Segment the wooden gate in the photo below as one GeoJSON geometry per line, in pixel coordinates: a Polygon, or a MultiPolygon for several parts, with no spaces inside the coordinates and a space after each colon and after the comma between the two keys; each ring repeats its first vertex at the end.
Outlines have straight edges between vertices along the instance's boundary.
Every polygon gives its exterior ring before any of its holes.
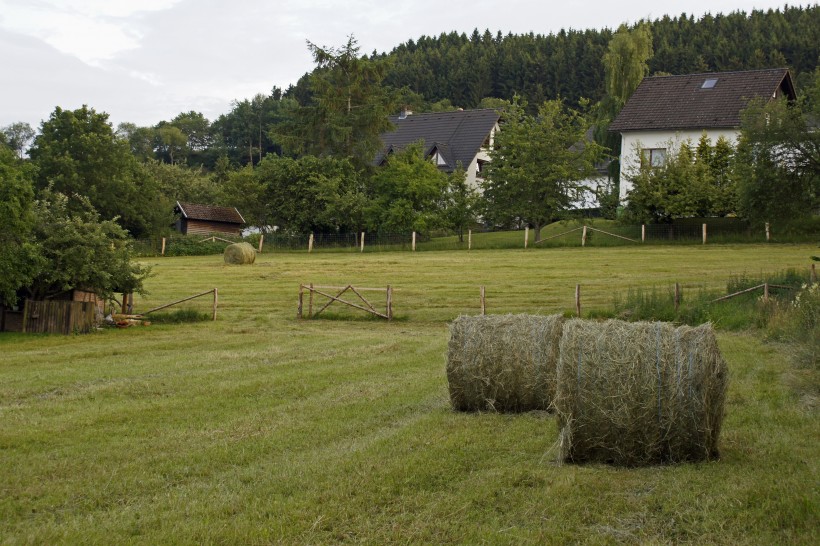
{"type": "Polygon", "coordinates": [[[297,315],[299,319],[303,318],[304,291],[308,290],[309,296],[307,318],[315,318],[333,303],[338,302],[343,305],[351,307],[390,321],[393,317],[392,300],[393,288],[388,285],[386,289],[353,287],[351,284],[344,287],[318,286],[300,284],[298,302],[297,315]],[[377,291],[386,293],[386,306],[384,314],[378,310],[360,293],[364,291],[377,291]],[[329,299],[327,303],[317,311],[313,311],[314,293],[329,299]],[[348,291],[352,292],[358,299],[356,303],[340,298],[348,291]],[[340,290],[334,295],[323,290],[340,290]]]}

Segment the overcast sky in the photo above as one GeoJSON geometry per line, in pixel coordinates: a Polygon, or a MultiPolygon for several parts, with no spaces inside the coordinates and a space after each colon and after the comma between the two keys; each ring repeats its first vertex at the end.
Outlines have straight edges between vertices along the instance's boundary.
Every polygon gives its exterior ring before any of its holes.
{"type": "Polygon", "coordinates": [[[113,125],[126,121],[145,126],[170,119],[182,111],[198,110],[211,120],[230,110],[231,101],[270,92],[274,85],[284,89],[313,67],[305,42],[339,47],[351,33],[356,37],[363,53],[388,51],[406,40],[453,31],[471,33],[473,29],[518,33],[548,34],[562,29],[615,28],[622,23],[683,13],[700,15],[783,7],[784,2],[757,0],[624,0],[551,1],[543,0],[395,0],[391,2],[368,0],[281,0],[277,2],[254,0],[0,0],[0,126],[23,120],[36,128],[57,106],[73,110],[84,104],[109,114],[113,125]]]}

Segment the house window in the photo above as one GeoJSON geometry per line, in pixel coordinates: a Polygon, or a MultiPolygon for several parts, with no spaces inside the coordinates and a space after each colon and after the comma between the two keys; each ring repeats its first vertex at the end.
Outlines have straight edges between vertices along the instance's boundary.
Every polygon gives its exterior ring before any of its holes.
{"type": "Polygon", "coordinates": [[[665,148],[646,148],[642,150],[642,165],[653,167],[657,167],[662,166],[665,160],[666,150],[665,148]]]}
{"type": "Polygon", "coordinates": [[[711,89],[715,87],[718,81],[718,79],[714,78],[716,79],[706,79],[703,83],[701,87],[703,89],[711,89]]]}

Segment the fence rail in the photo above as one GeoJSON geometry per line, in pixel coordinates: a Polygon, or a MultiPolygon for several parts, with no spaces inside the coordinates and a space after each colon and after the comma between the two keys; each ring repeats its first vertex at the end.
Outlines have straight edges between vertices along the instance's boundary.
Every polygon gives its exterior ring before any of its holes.
{"type": "MultiPolygon", "coordinates": [[[[520,248],[540,248],[578,246],[610,246],[644,244],[704,244],[716,242],[758,243],[771,240],[772,233],[768,228],[753,229],[745,222],[734,219],[717,218],[669,224],[621,225],[586,223],[568,223],[564,229],[542,231],[539,241],[530,229],[515,231],[468,230],[460,234],[443,232],[434,234],[406,233],[313,233],[297,234],[278,232],[251,235],[245,238],[233,237],[235,241],[249,241],[259,252],[286,251],[321,251],[354,252],[456,250],[520,248]]],[[[148,256],[171,256],[221,254],[229,240],[223,238],[179,237],[144,239],[133,242],[137,254],[148,256]]]]}

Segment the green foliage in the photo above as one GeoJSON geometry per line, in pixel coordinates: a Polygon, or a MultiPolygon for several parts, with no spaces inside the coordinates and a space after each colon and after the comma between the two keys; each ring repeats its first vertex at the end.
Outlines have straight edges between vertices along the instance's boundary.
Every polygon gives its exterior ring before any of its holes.
{"type": "Polygon", "coordinates": [[[287,139],[282,135],[286,127],[293,124],[293,118],[298,105],[295,99],[282,97],[281,89],[274,87],[270,95],[257,94],[250,100],[233,101],[232,111],[219,117],[212,125],[213,138],[224,144],[224,152],[233,164],[243,165],[258,163],[266,155],[270,153],[281,154],[283,142],[287,139]]]}
{"type": "MultiPolygon", "coordinates": [[[[214,176],[206,173],[202,167],[189,167],[183,164],[173,164],[165,163],[155,160],[149,160],[139,165],[139,170],[144,178],[154,181],[161,196],[162,208],[170,214],[176,201],[203,204],[222,205],[224,200],[223,195],[223,189],[217,182],[214,176]]],[[[167,224],[171,224],[170,217],[167,224]]]]}
{"type": "Polygon", "coordinates": [[[385,60],[359,57],[359,49],[355,38],[351,34],[346,44],[338,48],[320,47],[308,41],[308,47],[317,66],[310,78],[310,101],[295,112],[296,118],[289,130],[295,150],[321,156],[326,155],[351,159],[359,168],[368,165],[381,145],[379,135],[390,128],[388,117],[396,108],[399,95],[384,81],[388,64],[385,60]]]}
{"type": "Polygon", "coordinates": [[[621,108],[623,106],[643,79],[649,72],[648,62],[653,56],[652,32],[648,22],[642,22],[630,31],[626,25],[621,25],[609,43],[607,51],[603,57],[606,76],[606,89],[608,96],[612,97],[621,108]]]}
{"type": "Polygon", "coordinates": [[[0,145],[0,306],[4,303],[15,304],[17,299],[16,294],[17,290],[28,284],[42,265],[38,247],[32,236],[35,220],[33,211],[34,195],[31,179],[31,169],[16,158],[10,149],[0,145]]]}
{"type": "Polygon", "coordinates": [[[484,187],[487,217],[497,223],[507,224],[519,220],[532,225],[538,241],[541,227],[564,215],[589,190],[581,181],[595,175],[595,164],[602,154],[602,147],[586,138],[590,123],[588,117],[580,112],[566,107],[559,101],[547,101],[539,107],[537,116],[528,116],[520,105],[510,109],[503,118],[504,126],[495,139],[484,187]]]}
{"type": "MultiPolygon", "coordinates": [[[[440,171],[434,163],[425,158],[421,144],[416,143],[399,152],[389,155],[386,164],[375,171],[370,182],[370,191],[371,197],[365,212],[368,227],[371,231],[385,233],[409,233],[413,231],[424,233],[439,226],[442,222],[442,212],[444,208],[445,192],[448,186],[448,176],[440,171]]],[[[466,207],[467,191],[464,187],[462,205],[466,207]]]]}
{"type": "MultiPolygon", "coordinates": [[[[691,141],[679,143],[669,141],[666,146],[667,153],[662,164],[654,166],[646,160],[634,171],[627,175],[633,186],[630,192],[625,219],[639,223],[668,222],[675,218],[721,216],[736,211],[735,188],[732,176],[734,160],[731,145],[721,137],[714,148],[709,138],[704,134],[698,142],[697,148],[693,149],[691,141]]],[[[641,153],[639,143],[636,152],[641,153]]]]}
{"type": "Polygon", "coordinates": [[[247,168],[231,176],[226,188],[227,199],[249,214],[252,222],[260,227],[277,226],[283,230],[295,233],[344,231],[361,226],[364,197],[358,175],[349,160],[326,157],[305,156],[295,159],[272,155],[264,158],[255,169],[247,168]]]}
{"type": "Polygon", "coordinates": [[[37,166],[36,185],[41,190],[49,187],[69,197],[77,210],[82,211],[85,207],[74,197],[83,195],[102,217],[107,219],[118,217],[118,222],[134,236],[140,236],[160,231],[167,226],[170,213],[167,209],[157,186],[152,179],[139,176],[138,164],[130,151],[128,142],[115,135],[108,121],[108,115],[85,106],[74,111],[63,110],[57,107],[48,120],[44,121],[30,151],[31,160],[37,166]]]}
{"type": "Polygon", "coordinates": [[[820,207],[820,134],[812,126],[820,111],[816,104],[812,109],[804,109],[805,103],[790,105],[783,99],[766,103],[754,102],[743,112],[741,134],[738,146],[738,188],[740,212],[753,223],[773,222],[782,225],[810,217],[820,207]]]}
{"type": "Polygon", "coordinates": [[[479,205],[481,197],[477,190],[467,183],[465,170],[458,168],[448,176],[447,186],[445,190],[441,219],[441,227],[448,229],[456,233],[460,242],[463,242],[465,231],[476,223],[479,215],[479,205]]]}
{"type": "Polygon", "coordinates": [[[156,129],[158,144],[158,153],[162,156],[167,156],[170,163],[173,164],[177,161],[184,161],[187,150],[187,136],[178,127],[168,124],[162,124],[156,129]]]}
{"type": "Polygon", "coordinates": [[[126,141],[133,156],[139,161],[147,161],[155,158],[155,148],[157,136],[156,131],[153,127],[138,127],[135,123],[126,122],[121,123],[117,126],[116,135],[119,139],[126,141]]]}
{"type": "Polygon", "coordinates": [[[171,311],[153,313],[146,315],[144,319],[156,324],[177,324],[199,322],[210,321],[213,317],[212,313],[203,312],[190,308],[184,308],[171,311]]]}
{"type": "Polygon", "coordinates": [[[615,33],[609,29],[564,29],[548,35],[528,33],[518,35],[486,32],[462,33],[452,32],[410,40],[394,48],[387,57],[392,61],[385,80],[395,88],[408,87],[431,103],[447,99],[457,106],[474,109],[485,96],[511,100],[516,93],[534,107],[547,99],[562,97],[571,105],[577,105],[584,96],[596,102],[607,96],[604,54],[630,48],[630,40],[611,41],[615,35],[636,35],[643,32],[651,36],[651,49],[654,53],[646,62],[649,74],[681,74],[789,66],[802,89],[816,67],[820,48],[816,30],[820,25],[820,6],[789,6],[772,10],[739,10],[725,14],[706,14],[697,19],[690,15],[664,16],[615,33]]]}
{"type": "Polygon", "coordinates": [[[131,262],[130,237],[114,220],[101,220],[87,198],[76,198],[70,206],[68,197],[47,187],[40,192],[34,207],[35,223],[32,233],[37,244],[42,263],[26,290],[32,299],[46,299],[75,288],[91,290],[106,298],[117,292],[133,292],[142,293],[144,281],[151,269],[137,263],[131,262]]]}
{"type": "Polygon", "coordinates": [[[3,128],[2,132],[9,147],[17,152],[20,159],[22,159],[26,150],[36,133],[28,123],[22,122],[17,122],[3,128]]]}

